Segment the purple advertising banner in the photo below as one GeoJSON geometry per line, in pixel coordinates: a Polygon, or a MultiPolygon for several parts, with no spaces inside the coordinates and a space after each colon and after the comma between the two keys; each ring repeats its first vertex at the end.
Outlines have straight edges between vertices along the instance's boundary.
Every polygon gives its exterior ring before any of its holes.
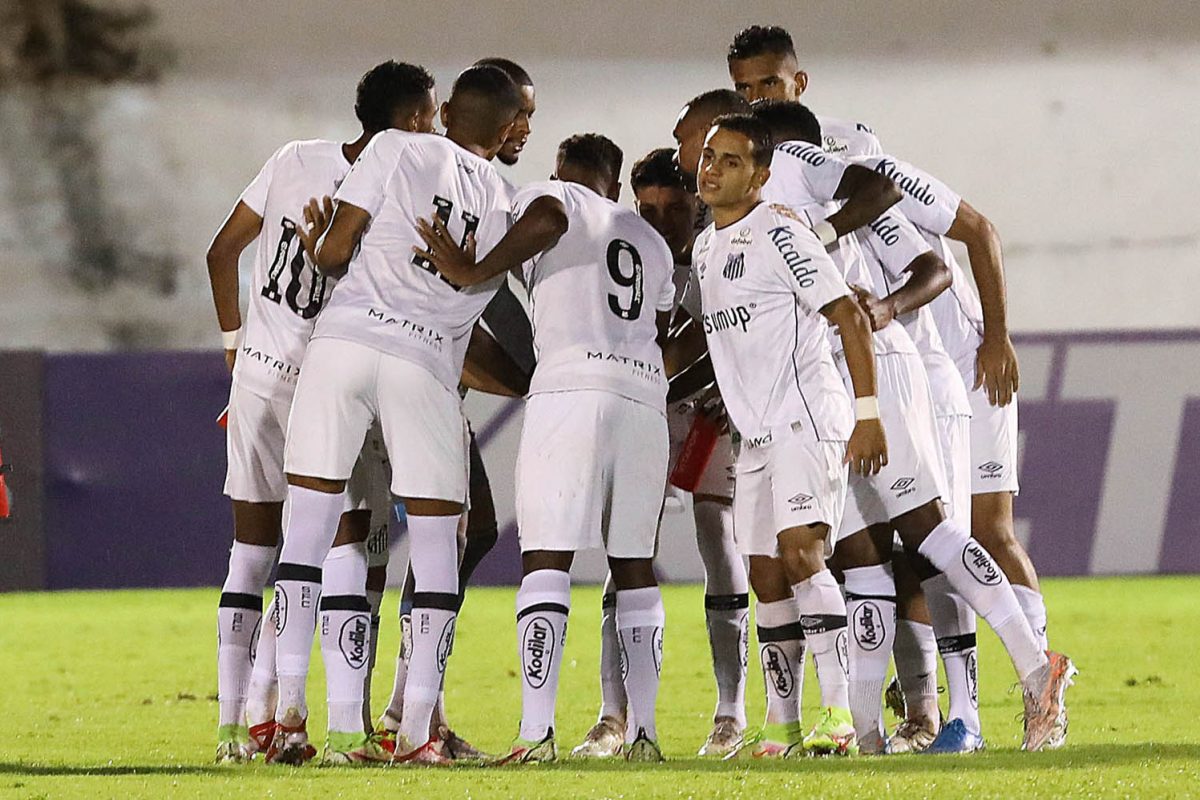
{"type": "MultiPolygon", "coordinates": [[[[210,353],[133,353],[116,355],[73,355],[23,356],[19,372],[11,354],[0,354],[0,366],[11,365],[4,377],[39,376],[43,385],[18,394],[8,385],[11,407],[0,410],[5,458],[15,462],[13,430],[41,430],[42,465],[19,465],[45,481],[40,504],[25,495],[17,500],[41,511],[43,561],[1,581],[0,589],[215,585],[222,581],[232,529],[228,501],[221,495],[225,466],[223,433],[213,422],[227,400],[229,379],[220,356],[210,353]],[[29,397],[41,398],[40,416],[29,397]]],[[[1017,339],[1021,365],[1021,491],[1016,501],[1017,531],[1042,575],[1200,572],[1200,473],[1191,466],[1200,462],[1200,332],[1025,335],[1017,339]]],[[[471,416],[497,496],[502,541],[476,573],[480,583],[511,583],[520,577],[511,496],[520,400],[478,403],[471,416]]],[[[663,536],[663,563],[697,563],[688,536],[663,536]]],[[[690,567],[670,572],[673,580],[697,579],[690,567]]]]}

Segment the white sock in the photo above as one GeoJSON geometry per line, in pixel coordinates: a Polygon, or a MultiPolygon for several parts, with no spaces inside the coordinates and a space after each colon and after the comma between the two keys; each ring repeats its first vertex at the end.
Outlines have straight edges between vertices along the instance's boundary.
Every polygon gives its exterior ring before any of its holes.
{"type": "Polygon", "coordinates": [[[896,621],[895,583],[892,572],[892,565],[887,564],[846,569],[844,573],[846,603],[850,632],[848,640],[849,701],[857,736],[861,738],[873,734],[883,736],[882,711],[882,692],[893,650],[896,621]]]}
{"type": "Polygon", "coordinates": [[[766,726],[783,726],[785,743],[790,744],[800,741],[802,735],[800,727],[805,647],[804,633],[800,621],[800,612],[794,597],[779,601],[756,603],[756,618],[760,659],[766,694],[766,726]]]}
{"type": "Polygon", "coordinates": [[[829,569],[825,569],[795,585],[793,591],[801,616],[800,620],[807,643],[815,662],[823,707],[848,709],[848,674],[846,630],[846,606],[839,586],[829,569]]]}
{"type": "Polygon", "coordinates": [[[908,719],[937,721],[939,717],[937,694],[937,647],[933,626],[913,620],[899,619],[897,623],[897,631],[893,650],[897,676],[905,698],[905,714],[908,719]]]}
{"type": "Polygon", "coordinates": [[[517,594],[516,605],[518,653],[522,671],[522,711],[520,737],[528,741],[541,741],[554,728],[556,699],[570,605],[570,573],[558,570],[544,569],[532,572],[524,577],[517,594]]]}
{"type": "Polygon", "coordinates": [[[630,743],[641,730],[652,740],[657,740],[655,710],[661,671],[663,632],[665,617],[659,586],[652,586],[636,589],[617,591],[617,626],[619,639],[626,666],[625,687],[629,703],[629,721],[626,737],[630,743]]]}
{"type": "Polygon", "coordinates": [[[948,720],[961,719],[970,732],[980,734],[981,728],[978,707],[977,647],[976,640],[976,615],[953,591],[943,573],[925,580],[922,584],[946,673],[949,698],[948,720]]]}
{"type": "Polygon", "coordinates": [[[410,559],[415,581],[412,614],[412,648],[403,698],[403,714],[399,732],[415,747],[428,741],[432,715],[441,690],[442,680],[453,643],[457,612],[459,605],[457,532],[460,516],[409,516],[410,559]]]}
{"type": "Polygon", "coordinates": [[[707,629],[718,696],[714,717],[732,717],[743,728],[746,723],[744,695],[748,656],[749,590],[745,563],[736,548],[732,532],[732,506],[714,501],[697,501],[693,506],[698,548],[705,571],[705,605],[707,629]]]}
{"type": "Polygon", "coordinates": [[[1047,613],[1042,594],[1035,590],[1020,584],[1012,584],[1013,590],[1024,614],[1039,643],[1040,648],[1044,651],[1049,649],[1047,631],[1047,613]]]}
{"type": "Polygon", "coordinates": [[[412,651],[412,621],[411,608],[399,616],[400,644],[397,656],[393,687],[388,706],[381,718],[381,725],[391,731],[398,731],[403,715],[404,693],[412,651]]]}
{"type": "Polygon", "coordinates": [[[945,519],[920,544],[918,552],[944,573],[954,589],[992,628],[1003,643],[1023,683],[1049,661],[1028,623],[1005,575],[984,548],[952,520],[945,519]]]}
{"type": "Polygon", "coordinates": [[[251,728],[274,720],[277,703],[276,647],[276,634],[277,616],[273,600],[260,625],[261,631],[256,648],[255,656],[245,703],[245,717],[247,726],[251,728]]]}
{"type": "Polygon", "coordinates": [[[220,726],[244,724],[244,707],[254,659],[255,644],[262,621],[263,591],[275,559],[276,547],[259,546],[234,541],[230,553],[229,568],[219,601],[218,614],[218,686],[220,726]]]}
{"type": "Polygon", "coordinates": [[[628,703],[624,683],[621,652],[616,619],[616,591],[609,575],[606,582],[602,601],[600,677],[602,700],[600,718],[607,717],[625,720],[628,703]]]}
{"type": "Polygon", "coordinates": [[[362,731],[363,691],[370,653],[370,607],[365,595],[367,560],[365,542],[333,547],[322,566],[323,588],[320,604],[320,642],[327,683],[328,730],[347,734],[362,731]]]}
{"type": "Polygon", "coordinates": [[[308,717],[305,686],[317,616],[322,577],[320,565],[330,550],[344,505],[344,493],[330,494],[295,486],[288,486],[289,513],[275,586],[275,600],[277,607],[277,672],[279,680],[279,698],[275,720],[294,726],[308,717]]]}
{"type": "Polygon", "coordinates": [[[362,719],[365,731],[373,731],[373,717],[371,711],[371,684],[377,661],[378,639],[380,627],[380,609],[384,592],[367,589],[366,597],[370,610],[371,617],[370,628],[370,646],[367,670],[364,680],[363,692],[362,719]]]}

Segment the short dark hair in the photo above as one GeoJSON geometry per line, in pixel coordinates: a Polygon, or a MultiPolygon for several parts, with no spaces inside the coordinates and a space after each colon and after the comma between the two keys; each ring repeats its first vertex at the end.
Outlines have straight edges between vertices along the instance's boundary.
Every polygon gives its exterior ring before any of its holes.
{"type": "Polygon", "coordinates": [[[631,187],[635,192],[645,187],[660,187],[688,191],[688,182],[677,162],[676,151],[672,148],[657,148],[646,155],[634,164],[631,171],[630,182],[631,187]]]}
{"type": "Polygon", "coordinates": [[[731,89],[723,89],[708,90],[691,99],[686,105],[689,113],[708,112],[714,117],[726,114],[735,114],[746,113],[750,111],[750,104],[743,96],[731,89]]]}
{"type": "Polygon", "coordinates": [[[534,83],[528,72],[514,61],[500,57],[488,57],[476,61],[474,66],[489,66],[498,68],[504,71],[514,83],[520,87],[527,86],[532,87],[534,83]]]}
{"type": "Polygon", "coordinates": [[[456,79],[453,85],[449,102],[451,108],[463,111],[468,119],[462,120],[479,133],[489,136],[491,130],[500,128],[512,121],[522,105],[522,98],[516,84],[501,68],[485,65],[467,67],[456,79]]]}
{"type": "Polygon", "coordinates": [[[389,60],[374,67],[363,75],[358,84],[354,112],[365,130],[381,131],[390,127],[397,109],[413,108],[426,97],[435,84],[433,76],[424,68],[418,65],[389,60]]]}
{"type": "Polygon", "coordinates": [[[614,180],[619,179],[623,163],[623,152],[613,141],[602,135],[593,133],[573,135],[561,142],[558,148],[558,160],[562,163],[568,163],[604,174],[614,180]]]}
{"type": "Polygon", "coordinates": [[[803,104],[796,101],[768,100],[754,103],[752,113],[754,117],[766,124],[774,141],[778,142],[791,141],[803,141],[819,146],[822,142],[821,128],[819,121],[813,112],[803,104]]]}
{"type": "Polygon", "coordinates": [[[768,26],[752,25],[738,32],[735,36],[727,52],[727,62],[749,59],[768,54],[778,56],[789,56],[795,59],[796,55],[792,38],[784,28],[777,26],[768,26]]]}
{"type": "Polygon", "coordinates": [[[752,145],[752,153],[755,165],[759,167],[769,167],[772,160],[774,141],[767,125],[751,114],[727,114],[714,119],[713,126],[738,133],[748,138],[752,145]]]}

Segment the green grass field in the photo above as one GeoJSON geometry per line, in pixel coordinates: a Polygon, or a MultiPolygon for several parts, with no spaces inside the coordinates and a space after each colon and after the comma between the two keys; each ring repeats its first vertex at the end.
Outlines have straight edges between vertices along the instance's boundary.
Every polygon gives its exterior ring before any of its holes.
{"type": "MultiPolygon", "coordinates": [[[[972,757],[896,757],[738,765],[704,761],[691,757],[705,736],[714,699],[699,586],[675,586],[666,590],[668,622],[658,724],[668,763],[646,767],[570,762],[521,769],[331,769],[212,765],[216,714],[214,650],[216,590],[88,592],[0,596],[0,797],[147,798],[162,796],[276,798],[409,796],[441,798],[781,797],[793,792],[815,797],[1185,796],[1200,793],[1200,687],[1195,668],[1200,655],[1200,578],[1048,580],[1052,643],[1073,656],[1082,673],[1071,693],[1071,740],[1062,752],[1033,754],[1018,752],[1020,695],[1009,691],[1015,677],[992,636],[981,638],[981,703],[989,751],[972,757]]],[[[485,749],[502,751],[515,733],[520,709],[510,590],[474,590],[464,610],[448,680],[448,709],[457,729],[485,749]]],[[[593,586],[576,589],[558,711],[560,746],[568,750],[592,723],[596,711],[599,593],[593,586]]],[[[397,640],[394,593],[386,600],[380,671],[374,683],[377,704],[387,698],[397,640]]],[[[316,674],[310,688],[316,741],[324,727],[322,678],[316,674]]],[[[762,719],[761,676],[753,669],[748,695],[752,722],[762,719]]],[[[816,706],[811,666],[806,686],[806,711],[816,706]]]]}

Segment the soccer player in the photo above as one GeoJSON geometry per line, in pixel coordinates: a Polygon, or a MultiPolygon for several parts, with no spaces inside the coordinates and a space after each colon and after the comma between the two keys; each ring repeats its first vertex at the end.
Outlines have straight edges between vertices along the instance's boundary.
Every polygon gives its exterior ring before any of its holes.
{"type": "MultiPolygon", "coordinates": [[[[705,617],[718,696],[711,732],[699,751],[699,755],[726,755],[740,739],[746,724],[744,695],[748,640],[749,590],[744,563],[736,548],[732,531],[733,453],[728,434],[720,436],[693,494],[693,510],[698,548],[705,571],[705,617]]],[[[673,149],[660,147],[633,165],[630,180],[639,214],[663,237],[672,253],[674,263],[675,309],[688,297],[690,317],[700,318],[698,293],[686,292],[691,272],[691,254],[700,202],[680,169],[673,149]]],[[[603,599],[601,676],[602,706],[599,718],[572,756],[609,757],[620,754],[625,740],[627,700],[620,672],[615,613],[615,590],[608,581],[603,599]]],[[[671,449],[670,465],[676,464],[700,404],[699,394],[715,380],[707,356],[670,381],[667,415],[671,449]]]]}
{"type": "MultiPolygon", "coordinates": [[[[887,324],[875,336],[880,376],[881,413],[893,446],[891,462],[877,476],[851,482],[851,497],[834,557],[846,576],[847,595],[858,622],[859,612],[884,621],[884,628],[873,635],[869,644],[860,635],[850,644],[856,726],[872,750],[883,752],[879,723],[879,696],[887,668],[886,647],[888,617],[894,620],[895,583],[889,568],[893,528],[908,551],[915,551],[944,573],[953,590],[989,622],[1009,653],[1025,691],[1025,749],[1039,750],[1053,733],[1074,668],[1065,656],[1044,650],[1032,630],[1008,581],[984,548],[972,539],[967,528],[947,517],[940,498],[947,494],[928,380],[915,345],[899,324],[887,324]]],[[[783,142],[777,148],[777,169],[763,191],[763,197],[799,205],[818,227],[827,210],[823,198],[812,191],[817,168],[836,158],[820,149],[819,124],[814,116],[807,114],[808,140],[783,142]]],[[[869,289],[872,285],[853,240],[839,242],[835,257],[849,281],[869,289]]],[[[946,285],[931,278],[910,287],[914,303],[926,303],[946,285]]],[[[764,115],[783,122],[770,106],[764,115]]]]}
{"type": "MultiPolygon", "coordinates": [[[[304,233],[321,210],[309,200],[332,195],[354,161],[377,132],[389,128],[431,132],[436,108],[433,79],[422,67],[388,61],[367,72],[358,84],[355,112],[362,126],[360,137],[346,144],[326,140],[293,141],[277,151],[245,190],[211,244],[206,258],[228,365],[233,373],[227,430],[228,470],[225,491],[233,503],[235,534],[218,613],[218,674],[220,711],[218,761],[241,761],[272,738],[271,724],[257,731],[256,743],[251,740],[245,705],[262,617],[262,591],[274,562],[280,535],[286,484],[283,468],[284,434],[302,358],[315,321],[333,286],[313,268],[304,233]],[[257,239],[245,330],[240,319],[238,267],[239,255],[257,239]]],[[[325,574],[335,583],[359,569],[370,510],[348,510],[343,516],[325,574]]],[[[348,508],[363,509],[362,478],[354,481],[348,508]]],[[[274,670],[266,670],[265,687],[274,688],[274,670]]],[[[259,724],[269,720],[256,709],[250,719],[259,724]]],[[[322,636],[323,652],[337,643],[322,636]]],[[[274,650],[270,635],[262,643],[274,650]]],[[[386,496],[380,505],[386,514],[386,496]]]]}
{"type": "Polygon", "coordinates": [[[749,115],[728,115],[716,119],[702,149],[698,178],[700,196],[712,208],[713,222],[697,239],[692,257],[703,304],[703,325],[712,362],[735,435],[737,483],[734,499],[735,537],[742,552],[750,556],[750,581],[756,595],[760,650],[768,692],[767,723],[762,731],[748,736],[737,754],[761,757],[802,753],[853,752],[853,728],[849,724],[845,651],[846,607],[837,583],[825,564],[846,498],[846,463],[858,474],[876,473],[888,460],[886,439],[875,406],[875,368],[869,322],[817,237],[789,207],[762,203],[761,192],[769,177],[773,148],[767,125],[749,115]],[[799,738],[799,646],[804,639],[814,654],[821,691],[822,718],[807,737],[799,738]],[[837,327],[857,400],[852,403],[835,366],[826,332],[830,323],[837,327]]]}
{"type": "MultiPolygon", "coordinates": [[[[470,442],[469,511],[464,535],[460,541],[459,594],[464,595],[475,569],[497,543],[499,531],[489,478],[473,431],[468,423],[470,442]]],[[[531,329],[526,311],[505,281],[485,309],[482,318],[499,345],[526,375],[532,371],[534,360],[531,329]]],[[[503,70],[517,86],[521,96],[521,107],[496,159],[507,166],[516,165],[532,131],[532,118],[536,111],[536,98],[533,80],[527,71],[509,59],[492,57],[478,60],[474,66],[489,66],[503,70]]],[[[392,696],[376,727],[383,747],[393,748],[403,715],[403,697],[408,668],[413,588],[413,577],[410,569],[403,586],[400,607],[401,644],[398,656],[392,696]]],[[[431,722],[431,733],[442,740],[444,753],[454,760],[478,760],[485,755],[455,732],[446,718],[443,692],[439,697],[431,722]]],[[[381,593],[386,577],[385,569],[380,569],[376,581],[381,593]]]]}
{"type": "MultiPolygon", "coordinates": [[[[379,419],[392,466],[391,490],[406,505],[414,586],[412,654],[405,689],[404,717],[397,741],[396,760],[418,763],[446,763],[440,740],[428,734],[452,640],[459,601],[457,531],[467,495],[468,450],[466,428],[457,391],[470,335],[499,281],[464,289],[445,279],[430,262],[410,252],[418,241],[417,218],[433,212],[460,238],[474,237],[486,252],[508,226],[508,190],[491,161],[502,146],[520,106],[520,94],[508,75],[493,67],[471,67],[460,74],[441,113],[447,136],[387,131],[373,138],[338,190],[332,220],[317,252],[318,269],[340,281],[312,335],[290,416],[285,461],[291,507],[277,577],[278,761],[301,763],[307,750],[305,682],[322,562],[329,549],[341,497],[355,454],[373,420],[379,419]]],[[[360,718],[331,720],[331,729],[348,735],[362,727],[360,718]]],[[[360,733],[361,741],[341,754],[352,761],[375,744],[360,733]]]]}
{"type": "Polygon", "coordinates": [[[517,508],[524,574],[517,598],[518,642],[523,684],[523,711],[519,737],[503,763],[532,763],[556,759],[554,711],[570,601],[570,568],[576,551],[603,546],[616,588],[616,621],[630,715],[624,755],[631,761],[662,761],[655,727],[655,707],[661,664],[664,614],[652,562],[668,457],[668,434],[665,413],[666,382],[660,345],[666,335],[674,297],[671,253],[661,236],[637,214],[618,205],[622,152],[606,137],[590,134],[570,137],[560,144],[553,181],[528,185],[514,197],[515,226],[478,266],[447,237],[442,227],[425,233],[433,262],[452,280],[469,286],[522,266],[531,297],[538,362],[530,387],[517,466],[517,508]]]}

